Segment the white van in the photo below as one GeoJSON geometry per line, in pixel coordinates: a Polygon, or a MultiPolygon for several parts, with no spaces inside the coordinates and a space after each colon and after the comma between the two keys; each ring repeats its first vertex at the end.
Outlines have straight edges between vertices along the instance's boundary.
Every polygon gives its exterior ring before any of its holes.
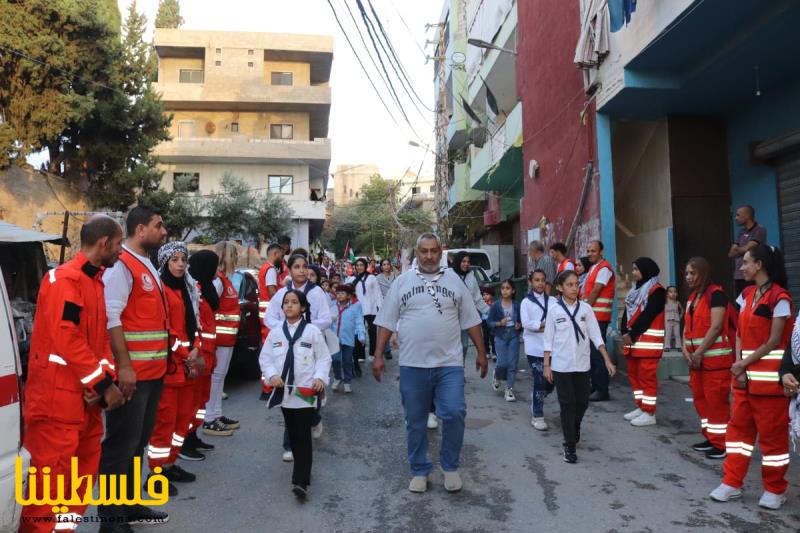
{"type": "Polygon", "coordinates": [[[495,273],[495,269],[490,258],[488,253],[484,250],[479,248],[456,248],[452,249],[444,249],[441,260],[441,266],[450,266],[448,263],[448,256],[456,254],[460,252],[465,252],[469,254],[471,265],[481,267],[490,278],[495,273]]]}
{"type": "MultiPolygon", "coordinates": [[[[0,531],[18,531],[20,515],[22,508],[15,500],[15,462],[18,455],[23,459],[22,471],[26,473],[30,463],[30,454],[21,446],[22,436],[22,410],[20,393],[21,365],[11,307],[1,269],[0,272],[0,427],[2,431],[0,435],[0,531]]],[[[23,476],[26,485],[28,476],[23,476]]],[[[23,495],[27,487],[23,486],[23,495]]]]}

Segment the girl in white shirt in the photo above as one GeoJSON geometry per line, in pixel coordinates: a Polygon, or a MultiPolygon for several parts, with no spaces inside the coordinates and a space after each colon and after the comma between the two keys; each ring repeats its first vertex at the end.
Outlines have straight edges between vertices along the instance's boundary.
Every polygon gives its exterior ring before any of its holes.
{"type": "Polygon", "coordinates": [[[377,277],[371,274],[367,271],[368,263],[366,259],[362,258],[358,258],[355,263],[356,274],[353,278],[351,282],[355,288],[355,294],[362,307],[364,318],[366,322],[369,341],[369,351],[370,361],[374,356],[374,348],[377,340],[376,333],[376,328],[374,321],[383,298],[377,277]]]}
{"type": "Polygon", "coordinates": [[[556,299],[545,292],[546,284],[546,273],[541,269],[536,269],[528,278],[530,290],[520,305],[520,310],[525,352],[532,372],[533,382],[532,401],[531,406],[532,414],[531,425],[536,429],[542,431],[547,430],[548,426],[544,419],[543,406],[545,396],[552,391],[552,384],[547,383],[544,377],[544,331],[546,319],[549,309],[556,304],[556,299]]]}
{"type": "Polygon", "coordinates": [[[547,380],[555,385],[561,410],[561,422],[564,439],[564,461],[568,463],[577,463],[576,446],[580,439],[581,422],[587,408],[590,391],[590,342],[594,344],[602,355],[607,369],[611,377],[615,376],[616,370],[608,355],[600,329],[592,309],[587,303],[579,301],[579,280],[574,271],[563,271],[555,280],[561,295],[548,311],[544,333],[544,375],[547,380]]]}
{"type": "Polygon", "coordinates": [[[306,321],[303,317],[309,305],[305,295],[301,290],[292,289],[287,291],[283,297],[281,307],[286,318],[279,328],[272,328],[262,347],[259,360],[263,376],[271,386],[268,408],[280,404],[289,437],[289,441],[294,458],[292,478],[292,491],[298,499],[305,499],[310,481],[312,461],[312,425],[316,412],[319,395],[324,391],[331,365],[331,358],[324,335],[315,325],[306,321]]]}

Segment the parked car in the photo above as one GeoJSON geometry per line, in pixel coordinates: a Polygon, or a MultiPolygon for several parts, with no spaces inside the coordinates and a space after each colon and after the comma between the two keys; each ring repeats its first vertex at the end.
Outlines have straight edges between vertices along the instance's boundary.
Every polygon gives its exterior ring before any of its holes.
{"type": "Polygon", "coordinates": [[[481,289],[485,286],[489,284],[493,281],[483,268],[479,266],[471,265],[471,269],[475,275],[479,285],[481,289]]]}
{"type": "Polygon", "coordinates": [[[453,256],[460,252],[467,252],[470,258],[471,265],[483,268],[487,275],[491,277],[495,272],[489,256],[487,252],[479,248],[456,248],[452,249],[447,249],[443,251],[440,265],[445,267],[450,266],[448,263],[448,256],[453,256]]]}
{"type": "MultiPolygon", "coordinates": [[[[17,455],[22,458],[22,471],[27,472],[30,462],[30,455],[22,446],[22,396],[21,385],[22,369],[11,305],[5,285],[5,276],[0,275],[0,425],[3,429],[0,439],[0,531],[17,531],[22,508],[15,500],[15,463],[17,455]]],[[[27,489],[27,475],[23,480],[23,494],[27,489]]]]}
{"type": "Polygon", "coordinates": [[[241,269],[236,271],[231,278],[231,282],[238,292],[240,309],[240,323],[230,367],[232,371],[242,376],[256,378],[260,377],[260,370],[258,359],[261,347],[261,337],[258,310],[258,286],[256,277],[248,269],[241,269]]]}

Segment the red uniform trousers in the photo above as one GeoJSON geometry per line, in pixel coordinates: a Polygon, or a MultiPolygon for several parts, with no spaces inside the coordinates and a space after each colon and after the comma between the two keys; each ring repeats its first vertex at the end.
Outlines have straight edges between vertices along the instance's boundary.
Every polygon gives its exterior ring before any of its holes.
{"type": "Polygon", "coordinates": [[[656,408],[658,383],[657,372],[659,362],[659,358],[642,358],[626,356],[627,370],[633,393],[636,405],[643,411],[654,415],[656,408]]]}
{"type": "Polygon", "coordinates": [[[147,451],[148,465],[151,471],[156,467],[161,467],[174,464],[182,446],[197,407],[195,399],[194,383],[190,381],[186,383],[165,384],[159,403],[156,421],[151,436],[147,451]]]}
{"type": "Polygon", "coordinates": [[[788,401],[786,397],[752,395],[747,390],[734,388],[734,398],[733,413],[727,429],[726,440],[727,455],[723,467],[723,483],[736,488],[741,488],[748,469],[757,435],[762,456],[762,478],[765,490],[777,494],[783,494],[787,489],[788,484],[785,478],[789,463],[788,408],[788,401]]]}
{"type": "Polygon", "coordinates": [[[693,396],[694,405],[701,420],[701,430],[703,435],[715,448],[725,449],[726,432],[730,418],[730,396],[732,376],[728,368],[714,370],[690,369],[690,385],[693,396]]]}
{"type": "MultiPolygon", "coordinates": [[[[36,467],[36,496],[42,496],[41,492],[43,480],[41,473],[43,467],[50,467],[50,498],[55,499],[57,475],[64,475],[65,494],[68,498],[72,491],[71,476],[71,458],[78,458],[78,476],[92,476],[87,480],[94,486],[98,470],[103,432],[101,409],[97,407],[86,408],[82,424],[68,424],[47,419],[35,419],[27,421],[24,439],[24,446],[31,454],[31,467],[36,467]]],[[[75,520],[84,514],[87,505],[62,507],[60,513],[54,513],[51,504],[41,506],[27,506],[23,508],[19,531],[24,533],[74,530],[78,524],[75,520]]],[[[79,494],[83,495],[86,488],[86,481],[80,480],[79,494]]],[[[93,487],[89,487],[90,494],[93,487]]]]}

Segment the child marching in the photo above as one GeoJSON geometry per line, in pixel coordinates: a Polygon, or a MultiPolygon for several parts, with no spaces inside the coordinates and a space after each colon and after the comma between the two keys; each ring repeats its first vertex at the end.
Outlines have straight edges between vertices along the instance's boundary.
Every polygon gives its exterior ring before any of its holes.
{"type": "Polygon", "coordinates": [[[259,359],[263,375],[272,388],[268,403],[269,409],[280,404],[294,460],[292,476],[292,491],[298,499],[305,499],[311,480],[312,456],[312,424],[316,414],[316,406],[328,380],[331,363],[331,357],[323,334],[317,327],[303,318],[310,305],[302,290],[290,289],[283,294],[281,309],[285,318],[280,328],[272,328],[262,348],[259,359]]]}
{"type": "Polygon", "coordinates": [[[558,275],[556,283],[561,295],[548,311],[544,334],[544,375],[547,380],[555,385],[561,410],[561,423],[564,440],[563,445],[564,461],[568,463],[577,463],[576,445],[580,441],[581,423],[589,402],[590,386],[590,341],[601,353],[610,376],[614,377],[616,370],[606,350],[599,326],[591,307],[586,303],[578,300],[579,292],[579,282],[577,274],[570,269],[558,275]]]}
{"type": "Polygon", "coordinates": [[[555,303],[555,299],[551,297],[545,292],[546,286],[546,275],[543,269],[537,269],[529,277],[529,284],[530,290],[520,305],[521,323],[524,331],[523,336],[525,353],[532,372],[533,385],[531,406],[532,414],[531,425],[540,432],[548,429],[543,410],[545,396],[552,391],[552,385],[547,382],[544,377],[544,334],[545,324],[549,308],[555,303]]]}

